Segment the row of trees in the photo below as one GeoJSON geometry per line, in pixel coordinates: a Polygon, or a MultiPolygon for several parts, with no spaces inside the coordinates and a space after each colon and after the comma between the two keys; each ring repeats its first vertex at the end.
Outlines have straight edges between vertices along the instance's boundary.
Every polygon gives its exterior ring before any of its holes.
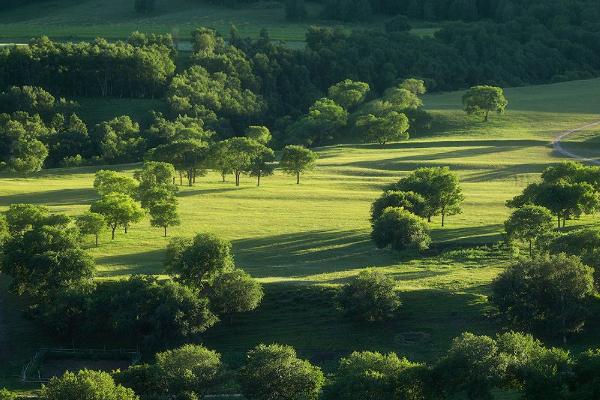
{"type": "Polygon", "coordinates": [[[383,193],[372,205],[371,210],[372,238],[378,248],[384,248],[389,246],[393,249],[399,251],[412,248],[419,250],[427,249],[431,241],[429,234],[429,228],[423,219],[431,223],[433,216],[441,216],[441,222],[443,227],[447,216],[459,214],[462,210],[460,205],[464,199],[458,176],[446,167],[419,168],[408,176],[400,180],[383,193]]]}
{"type": "MultiPolygon", "coordinates": [[[[336,371],[327,380],[320,368],[300,358],[292,347],[278,344],[260,345],[249,351],[243,366],[235,373],[236,382],[245,398],[252,400],[290,400],[345,399],[349,400],[378,399],[392,399],[430,400],[445,398],[465,398],[475,400],[494,399],[493,391],[497,388],[519,390],[524,400],[541,400],[550,398],[560,400],[591,400],[597,398],[600,350],[589,350],[574,356],[562,349],[546,347],[532,336],[508,331],[493,337],[465,333],[454,339],[450,347],[440,358],[430,365],[412,362],[393,353],[384,354],[366,351],[354,352],[340,360],[336,371]]],[[[110,373],[85,370],[53,378],[42,389],[40,396],[45,400],[82,400],[103,399],[136,400],[177,398],[182,399],[199,399],[222,385],[231,373],[222,361],[219,353],[199,345],[185,345],[175,349],[157,353],[152,363],[136,365],[124,371],[110,373]]],[[[2,391],[3,400],[13,400],[11,392],[2,391]]]]}

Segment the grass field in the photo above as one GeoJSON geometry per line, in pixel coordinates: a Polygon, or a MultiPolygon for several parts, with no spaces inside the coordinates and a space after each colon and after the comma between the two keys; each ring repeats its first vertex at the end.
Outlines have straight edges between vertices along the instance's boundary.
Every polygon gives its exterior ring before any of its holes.
{"type": "MultiPolygon", "coordinates": [[[[382,28],[385,18],[375,17],[368,23],[343,24],[335,21],[324,21],[317,18],[320,8],[318,4],[309,3],[309,20],[297,23],[287,21],[281,3],[271,1],[236,7],[223,7],[200,2],[196,0],[157,0],[157,10],[151,15],[141,15],[134,12],[132,0],[50,0],[45,2],[0,12],[0,40],[7,42],[26,42],[32,37],[44,35],[57,40],[73,40],[92,39],[100,36],[109,39],[122,39],[128,37],[135,30],[151,33],[171,33],[180,40],[189,40],[191,31],[198,26],[212,27],[227,36],[232,23],[236,26],[242,36],[257,37],[262,28],[266,28],[273,39],[286,41],[291,45],[302,46],[307,28],[311,25],[340,26],[347,28],[382,28]]],[[[414,33],[420,35],[432,35],[436,30],[435,26],[425,23],[416,23],[414,33]]]]}
{"type": "MultiPolygon", "coordinates": [[[[223,322],[206,333],[203,342],[223,352],[226,360],[235,365],[246,350],[260,342],[281,342],[296,346],[301,354],[331,369],[337,358],[355,349],[394,351],[416,360],[430,360],[439,355],[455,336],[466,330],[492,334],[501,327],[490,316],[486,298],[490,281],[511,261],[509,254],[495,243],[502,240],[502,224],[509,212],[503,203],[536,179],[545,167],[565,159],[553,153],[550,143],[556,132],[600,119],[600,79],[507,90],[509,112],[493,116],[487,125],[460,112],[460,92],[426,96],[425,105],[437,117],[432,131],[416,135],[409,141],[385,146],[352,144],[321,148],[317,169],[296,186],[294,178],[279,173],[264,180],[260,188],[247,176],[239,189],[230,181],[222,184],[218,175],[211,172],[192,188],[182,187],[179,196],[182,226],[171,231],[170,236],[212,231],[233,242],[237,264],[265,283],[266,297],[259,310],[223,322]],[[401,254],[375,249],[369,238],[369,206],[384,187],[420,166],[448,166],[459,173],[465,194],[464,213],[450,218],[446,227],[441,228],[439,218],[431,224],[435,247],[425,255],[401,254]],[[346,321],[336,312],[333,298],[338,285],[365,267],[379,267],[397,280],[404,306],[397,320],[385,325],[359,326],[346,321]]],[[[0,182],[0,210],[12,203],[27,202],[47,205],[55,212],[76,214],[87,209],[96,196],[92,187],[94,168],[50,170],[28,177],[1,177],[0,182]]],[[[120,231],[113,243],[105,233],[98,249],[89,241],[89,252],[97,259],[100,279],[116,279],[132,274],[163,274],[164,249],[168,241],[145,221],[133,227],[127,236],[120,231]]],[[[10,376],[45,338],[20,317],[14,299],[4,294],[5,319],[9,340],[20,347],[0,373],[10,376]]],[[[598,141],[599,128],[575,135],[564,145],[572,151],[599,156],[598,141]]],[[[600,326],[593,323],[569,344],[575,349],[596,345],[600,326]]],[[[569,224],[596,224],[597,217],[587,217],[569,224]]],[[[131,173],[136,166],[119,166],[120,170],[131,173]]],[[[111,111],[110,103],[103,106],[102,116],[111,111]]],[[[144,107],[139,103],[135,108],[141,113],[144,107]]],[[[126,103],[116,103],[121,112],[126,103]]],[[[83,113],[89,107],[82,102],[83,113]]]]}

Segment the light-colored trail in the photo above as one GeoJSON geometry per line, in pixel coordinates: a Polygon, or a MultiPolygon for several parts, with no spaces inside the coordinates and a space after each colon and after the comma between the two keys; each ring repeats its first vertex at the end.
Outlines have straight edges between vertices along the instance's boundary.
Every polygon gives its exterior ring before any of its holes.
{"type": "Polygon", "coordinates": [[[560,132],[554,139],[552,143],[554,150],[563,155],[574,159],[582,162],[600,166],[600,161],[594,159],[583,157],[577,154],[567,150],[562,147],[562,141],[572,135],[581,131],[591,128],[595,127],[600,126],[600,121],[596,121],[586,125],[573,129],[560,132]]]}

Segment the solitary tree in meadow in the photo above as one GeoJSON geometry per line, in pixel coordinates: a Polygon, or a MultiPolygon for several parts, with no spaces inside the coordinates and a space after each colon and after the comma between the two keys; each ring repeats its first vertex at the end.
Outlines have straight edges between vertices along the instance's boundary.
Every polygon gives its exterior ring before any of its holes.
{"type": "Polygon", "coordinates": [[[91,205],[90,211],[96,213],[103,215],[108,225],[111,229],[111,237],[114,241],[116,229],[120,226],[124,227],[126,233],[130,224],[140,221],[144,215],[144,212],[139,203],[138,203],[129,196],[121,193],[112,193],[102,197],[102,198],[91,205]]]}
{"type": "Polygon", "coordinates": [[[508,241],[521,240],[528,243],[530,257],[533,257],[533,245],[549,235],[553,228],[553,217],[550,211],[544,207],[532,205],[526,205],[513,212],[505,223],[505,228],[508,241]]]}
{"type": "Polygon", "coordinates": [[[273,174],[276,166],[275,161],[275,154],[273,150],[264,146],[258,149],[257,150],[248,167],[247,171],[250,175],[257,178],[257,186],[260,186],[262,176],[268,176],[273,174]]]}
{"type": "Polygon", "coordinates": [[[149,207],[150,222],[152,226],[164,228],[164,236],[167,237],[167,228],[173,226],[177,226],[181,223],[177,209],[177,202],[175,197],[171,197],[162,201],[151,204],[149,207]]]}
{"type": "Polygon", "coordinates": [[[507,108],[508,102],[504,95],[503,89],[498,87],[488,86],[474,86],[467,91],[463,96],[463,100],[464,110],[471,115],[480,115],[484,117],[484,122],[488,121],[490,112],[502,113],[507,108]]]}
{"type": "Polygon", "coordinates": [[[385,248],[389,246],[394,250],[400,251],[408,249],[425,250],[429,247],[431,240],[429,233],[429,228],[426,222],[405,209],[391,207],[384,210],[382,214],[373,224],[371,236],[377,247],[381,249],[385,248]]]}
{"type": "Polygon", "coordinates": [[[279,167],[285,172],[291,175],[295,175],[297,184],[300,184],[300,175],[305,172],[313,169],[318,158],[318,154],[304,147],[296,145],[289,145],[284,148],[279,167]]]}
{"type": "Polygon", "coordinates": [[[261,284],[244,271],[240,269],[234,269],[234,270],[220,274],[215,279],[211,287],[211,297],[210,295],[211,307],[219,314],[230,314],[250,311],[256,309],[260,303],[264,294],[261,284]]]}
{"type": "Polygon", "coordinates": [[[76,225],[78,226],[79,230],[82,235],[95,235],[95,244],[97,248],[99,241],[99,235],[106,226],[106,222],[104,216],[100,214],[91,212],[87,212],[83,214],[76,217],[76,225]]]}

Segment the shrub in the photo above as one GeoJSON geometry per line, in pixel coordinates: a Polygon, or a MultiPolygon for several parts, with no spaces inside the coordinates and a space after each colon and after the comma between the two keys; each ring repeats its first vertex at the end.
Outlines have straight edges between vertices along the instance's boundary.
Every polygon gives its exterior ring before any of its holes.
{"type": "Polygon", "coordinates": [[[382,273],[372,269],[362,272],[343,287],[338,299],[340,307],[346,316],[361,321],[371,322],[387,320],[393,318],[394,314],[400,306],[401,303],[395,291],[395,281],[382,273]]]}

